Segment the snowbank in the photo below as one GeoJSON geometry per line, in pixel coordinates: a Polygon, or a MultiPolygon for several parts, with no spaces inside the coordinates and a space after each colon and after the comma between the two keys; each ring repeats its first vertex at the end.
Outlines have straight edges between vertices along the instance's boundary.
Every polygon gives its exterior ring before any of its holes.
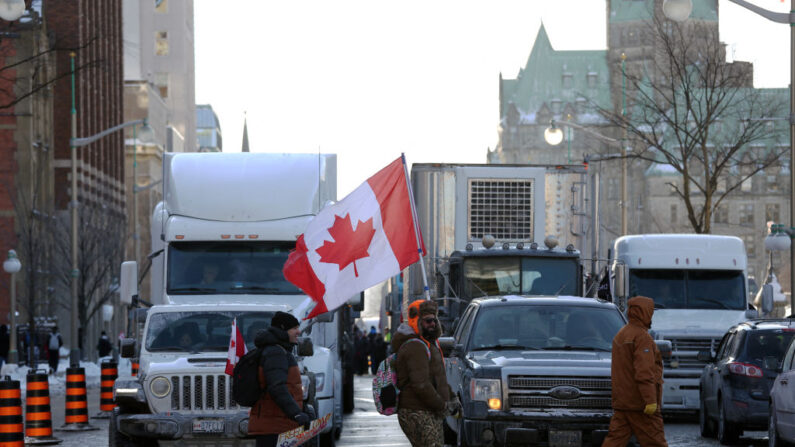
{"type": "MultiPolygon", "coordinates": [[[[61,395],[65,394],[66,370],[69,366],[68,352],[63,356],[63,351],[56,374],[50,374],[48,378],[50,395],[61,395]]],[[[5,363],[0,370],[0,376],[3,378],[8,377],[12,380],[20,381],[20,385],[23,395],[26,390],[26,376],[32,370],[27,366],[20,366],[5,363]]],[[[80,367],[84,368],[87,388],[100,388],[101,368],[100,363],[103,361],[111,361],[110,357],[100,359],[99,363],[87,362],[80,361],[80,367]]],[[[129,359],[120,358],[117,368],[119,377],[131,377],[131,363],[129,359]]],[[[50,366],[45,362],[38,365],[38,370],[42,372],[47,372],[50,366]]]]}

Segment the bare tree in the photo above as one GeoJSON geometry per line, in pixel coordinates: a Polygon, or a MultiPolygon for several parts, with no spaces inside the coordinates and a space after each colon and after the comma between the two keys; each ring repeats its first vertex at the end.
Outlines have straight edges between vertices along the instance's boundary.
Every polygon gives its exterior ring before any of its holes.
{"type": "Polygon", "coordinates": [[[788,146],[778,144],[787,126],[785,111],[788,99],[787,91],[753,88],[751,66],[746,63],[726,63],[724,45],[719,41],[718,28],[696,23],[683,25],[662,18],[658,14],[648,23],[649,35],[653,39],[654,54],[645,65],[626,70],[627,98],[626,111],[599,107],[600,113],[615,126],[626,130],[628,143],[634,150],[627,156],[654,164],[669,165],[681,178],[667,183],[684,203],[689,223],[695,233],[710,233],[713,214],[724,199],[756,174],[780,163],[780,157],[788,151],[788,146]]]}
{"type": "MultiPolygon", "coordinates": [[[[103,304],[107,304],[116,292],[126,236],[125,231],[125,219],[122,213],[105,206],[81,203],[80,212],[80,226],[78,230],[78,318],[81,348],[86,335],[85,331],[91,321],[101,309],[103,304]]],[[[69,219],[58,219],[55,243],[55,250],[61,260],[58,271],[58,278],[62,286],[68,290],[72,280],[71,266],[67,261],[71,259],[70,226],[69,219]]],[[[68,310],[71,306],[71,297],[66,297],[59,304],[68,310]]]]}

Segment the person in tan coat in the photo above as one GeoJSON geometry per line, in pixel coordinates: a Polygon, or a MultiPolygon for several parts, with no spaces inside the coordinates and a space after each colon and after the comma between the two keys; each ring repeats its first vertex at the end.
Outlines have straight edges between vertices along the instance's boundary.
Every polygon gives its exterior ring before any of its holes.
{"type": "Polygon", "coordinates": [[[661,355],[648,331],[650,327],[654,310],[654,301],[649,297],[635,296],[628,301],[628,323],[615,336],[612,343],[612,363],[611,367],[613,416],[610,423],[608,434],[601,447],[625,447],[633,433],[642,447],[667,447],[660,407],[662,395],[663,371],[661,355]]]}
{"type": "Polygon", "coordinates": [[[460,402],[453,394],[447,382],[442,353],[436,340],[442,333],[437,316],[438,304],[429,300],[413,302],[409,307],[409,321],[399,326],[392,340],[393,351],[397,353],[396,368],[400,393],[398,403],[398,419],[402,430],[414,447],[443,447],[443,418],[448,414],[454,414],[460,410],[460,402]]]}

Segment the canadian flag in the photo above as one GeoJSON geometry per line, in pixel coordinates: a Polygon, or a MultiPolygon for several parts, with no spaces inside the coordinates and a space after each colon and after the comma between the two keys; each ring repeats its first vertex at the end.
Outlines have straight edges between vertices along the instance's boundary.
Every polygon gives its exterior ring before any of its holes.
{"type": "Polygon", "coordinates": [[[225,371],[226,375],[233,375],[235,366],[239,361],[247,352],[247,350],[244,339],[241,332],[236,323],[236,318],[233,320],[231,333],[228,352],[228,356],[225,371]]]}
{"type": "Polygon", "coordinates": [[[412,203],[410,198],[404,161],[402,156],[371,177],[342,200],[321,210],[307,226],[304,233],[298,237],[295,250],[291,252],[283,268],[284,277],[309,295],[317,304],[307,318],[335,309],[360,292],[397,274],[406,267],[420,259],[418,241],[424,255],[424,246],[414,224],[412,203]]]}

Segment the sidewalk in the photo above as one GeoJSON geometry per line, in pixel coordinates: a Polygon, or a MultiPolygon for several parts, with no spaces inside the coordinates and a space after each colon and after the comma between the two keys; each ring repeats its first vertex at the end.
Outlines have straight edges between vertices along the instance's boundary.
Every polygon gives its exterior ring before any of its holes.
{"type": "Polygon", "coordinates": [[[338,446],[346,447],[351,446],[411,447],[411,445],[403,434],[396,415],[390,416],[383,416],[376,411],[372,396],[372,375],[364,376],[355,376],[354,383],[354,394],[355,408],[352,413],[344,416],[344,426],[341,438],[336,442],[338,446]]]}

